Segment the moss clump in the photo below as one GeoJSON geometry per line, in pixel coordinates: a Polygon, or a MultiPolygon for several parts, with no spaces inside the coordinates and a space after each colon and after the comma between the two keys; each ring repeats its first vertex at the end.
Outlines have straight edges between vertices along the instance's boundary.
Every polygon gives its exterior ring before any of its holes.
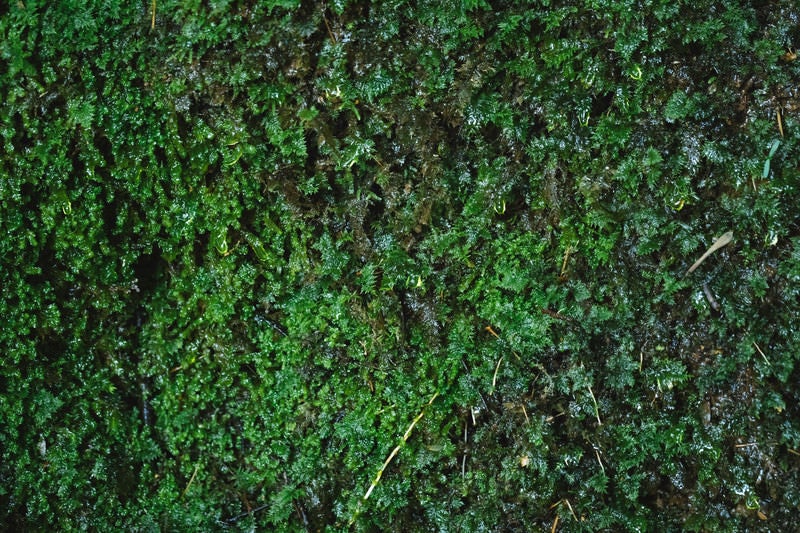
{"type": "Polygon", "coordinates": [[[561,5],[470,2],[159,2],[151,5],[64,1],[50,6],[29,0],[0,8],[2,110],[0,316],[4,317],[0,379],[0,502],[7,527],[75,529],[546,530],[556,523],[575,531],[791,529],[800,502],[797,370],[800,260],[796,111],[797,6],[779,0],[756,8],[738,3],[571,2],[561,5]],[[726,230],[735,238],[688,276],[686,269],[726,230]]]}

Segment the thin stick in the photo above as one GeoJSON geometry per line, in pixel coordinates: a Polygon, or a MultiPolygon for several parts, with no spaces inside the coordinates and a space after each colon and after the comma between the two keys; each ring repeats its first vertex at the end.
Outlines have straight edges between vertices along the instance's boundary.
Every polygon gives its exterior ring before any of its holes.
{"type": "Polygon", "coordinates": [[[399,452],[401,448],[407,441],[414,427],[424,415],[426,408],[431,405],[433,401],[437,398],[439,393],[437,391],[424,406],[408,427],[403,436],[400,443],[395,447],[386,459],[378,471],[372,483],[364,495],[359,503],[359,507],[351,518],[349,524],[352,525],[357,517],[361,506],[370,496],[373,491],[377,486],[385,470],[392,460],[399,452]]]}
{"type": "Polygon", "coordinates": [[[777,111],[777,123],[779,131],[780,134],[783,139],[784,135],[782,124],[781,113],[780,109],[779,108],[777,111]]]}
{"type": "MultiPolygon", "coordinates": [[[[493,335],[493,336],[499,340],[500,340],[500,336],[493,330],[491,326],[487,326],[483,329],[486,331],[493,335]]],[[[512,354],[518,359],[516,360],[521,360],[520,356],[516,351],[512,350],[512,354]]]]}
{"type": "Polygon", "coordinates": [[[152,31],[155,27],[156,7],[156,0],[152,0],[151,15],[151,29],[152,31]]]}
{"type": "Polygon", "coordinates": [[[231,523],[236,521],[246,516],[250,515],[263,510],[273,505],[268,503],[269,504],[264,504],[252,509],[234,516],[224,521],[231,523]]]}
{"type": "Polygon", "coordinates": [[[494,391],[496,384],[497,375],[501,364],[505,356],[503,355],[498,361],[493,375],[492,384],[492,391],[488,394],[492,395],[494,391]]]}
{"type": "Polygon", "coordinates": [[[573,517],[577,522],[578,520],[578,518],[571,505],[568,499],[564,499],[563,501],[565,502],[568,507],[573,517]]]}
{"type": "Polygon", "coordinates": [[[595,397],[592,391],[591,386],[587,386],[589,392],[593,402],[596,418],[598,422],[598,425],[602,425],[601,418],[600,420],[598,405],[595,397]]]}
{"type": "Polygon", "coordinates": [[[604,466],[601,460],[598,450],[596,448],[594,449],[596,456],[596,457],[603,473],[605,474],[605,471],[604,466]]]}
{"type": "Polygon", "coordinates": [[[541,312],[547,315],[560,320],[568,322],[576,322],[572,317],[566,316],[557,311],[553,311],[549,309],[545,308],[541,308],[541,312]]]}
{"type": "Polygon", "coordinates": [[[572,247],[570,244],[565,250],[565,251],[560,272],[559,277],[563,277],[566,272],[567,268],[567,263],[569,258],[572,251],[572,247]]]}
{"type": "Polygon", "coordinates": [[[692,273],[704,261],[714,252],[731,242],[733,238],[733,231],[728,231],[714,241],[714,242],[708,249],[688,270],[686,274],[692,273]]]}
{"type": "Polygon", "coordinates": [[[525,408],[524,404],[522,404],[521,407],[526,420],[526,423],[530,424],[530,421],[525,408]]]}
{"type": "Polygon", "coordinates": [[[386,459],[381,467],[372,483],[365,494],[362,499],[366,501],[369,497],[374,489],[377,485],[385,469],[391,461],[397,454],[402,446],[397,445],[386,459]]]}
{"type": "Polygon", "coordinates": [[[334,46],[337,42],[337,41],[334,35],[331,30],[331,28],[325,15],[323,11],[323,18],[329,37],[331,41],[334,46]]]}
{"type": "Polygon", "coordinates": [[[199,469],[200,464],[197,464],[191,477],[181,495],[181,498],[185,497],[185,496],[193,482],[199,469]]]}
{"type": "Polygon", "coordinates": [[[578,518],[573,509],[568,499],[564,498],[553,504],[547,510],[551,510],[561,505],[562,504],[566,504],[569,509],[571,514],[576,521],[578,521],[578,518]]]}
{"type": "Polygon", "coordinates": [[[768,365],[769,366],[771,366],[771,364],[764,353],[755,341],[753,341],[753,344],[757,350],[763,358],[768,365]]]}

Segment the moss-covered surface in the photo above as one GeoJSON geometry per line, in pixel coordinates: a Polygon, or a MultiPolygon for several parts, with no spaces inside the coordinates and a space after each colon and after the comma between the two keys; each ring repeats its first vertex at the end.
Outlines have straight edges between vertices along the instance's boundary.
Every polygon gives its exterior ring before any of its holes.
{"type": "Polygon", "coordinates": [[[0,6],[0,180],[0,318],[0,517],[12,530],[540,531],[790,531],[800,505],[800,236],[798,143],[800,11],[794,0],[743,2],[649,0],[544,2],[424,1],[59,1],[18,0],[0,6]],[[727,230],[735,237],[687,276],[687,269],[727,230]]]}

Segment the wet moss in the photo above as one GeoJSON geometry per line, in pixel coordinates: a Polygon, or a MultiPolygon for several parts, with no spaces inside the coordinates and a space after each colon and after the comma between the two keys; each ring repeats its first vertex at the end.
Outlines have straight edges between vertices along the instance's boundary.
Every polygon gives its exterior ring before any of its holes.
{"type": "Polygon", "coordinates": [[[798,505],[797,334],[799,260],[797,205],[797,8],[789,1],[686,5],[649,1],[541,3],[503,2],[164,2],[130,5],[18,2],[1,10],[3,108],[0,112],[3,250],[0,424],[2,518],[11,528],[357,530],[646,530],[733,531],[792,528],[798,505]],[[726,230],[735,238],[688,275],[688,267],[726,230]]]}

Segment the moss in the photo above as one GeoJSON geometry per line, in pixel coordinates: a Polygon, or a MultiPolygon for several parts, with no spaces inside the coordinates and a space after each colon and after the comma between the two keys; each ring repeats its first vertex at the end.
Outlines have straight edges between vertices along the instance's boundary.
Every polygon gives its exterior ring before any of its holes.
{"type": "Polygon", "coordinates": [[[153,6],[29,1],[6,6],[0,14],[2,177],[2,299],[0,433],[3,521],[16,529],[78,529],[545,530],[555,525],[575,531],[791,529],[798,505],[797,336],[797,170],[791,161],[798,145],[794,5],[779,0],[760,7],[702,2],[678,10],[671,2],[569,2],[564,5],[469,2],[261,2],[159,2],[153,6]],[[726,230],[735,238],[687,276],[687,268],[726,230]]]}

